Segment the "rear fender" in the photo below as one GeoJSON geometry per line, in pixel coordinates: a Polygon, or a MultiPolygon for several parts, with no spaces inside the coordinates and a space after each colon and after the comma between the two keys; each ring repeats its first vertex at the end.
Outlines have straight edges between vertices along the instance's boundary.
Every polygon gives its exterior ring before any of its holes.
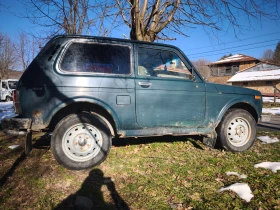
{"type": "MultiPolygon", "coordinates": [[[[117,115],[113,109],[105,103],[102,101],[90,98],[83,97],[79,97],[79,98],[70,99],[66,101],[65,101],[54,108],[44,119],[45,125],[49,125],[52,119],[59,111],[68,106],[75,103],[80,102],[91,103],[89,104],[97,105],[101,107],[107,111],[111,116],[113,118],[117,131],[119,128],[119,120],[117,115]]],[[[114,133],[112,125],[108,126],[110,129],[111,133],[114,133]]],[[[105,118],[97,113],[93,112],[90,113],[103,117],[101,118],[105,118]]],[[[106,124],[110,124],[106,118],[105,119],[106,124]]]]}

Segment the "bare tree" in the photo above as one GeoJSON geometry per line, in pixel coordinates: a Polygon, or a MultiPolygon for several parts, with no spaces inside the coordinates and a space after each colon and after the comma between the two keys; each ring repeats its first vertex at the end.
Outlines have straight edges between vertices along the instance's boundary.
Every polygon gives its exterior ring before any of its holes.
{"type": "Polygon", "coordinates": [[[34,23],[45,27],[52,32],[51,35],[58,34],[86,34],[109,35],[111,31],[121,23],[126,24],[130,30],[130,38],[136,40],[140,40],[153,42],[158,39],[165,40],[173,40],[173,33],[185,36],[189,35],[188,29],[200,26],[204,28],[207,33],[223,30],[230,28],[234,31],[236,35],[253,20],[261,20],[265,17],[271,19],[275,19],[279,20],[279,0],[250,0],[246,1],[240,0],[151,0],[107,0],[103,1],[93,0],[25,0],[27,10],[26,17],[34,23]],[[247,19],[244,22],[244,15],[247,19]]]}
{"type": "Polygon", "coordinates": [[[0,79],[7,79],[8,77],[8,73],[10,68],[11,69],[14,67],[16,59],[15,60],[14,51],[14,45],[8,36],[0,33],[0,79]]]}
{"type": "MultiPolygon", "coordinates": [[[[130,38],[136,40],[140,40],[153,42],[156,38],[160,38],[159,35],[160,32],[167,27],[170,22],[175,20],[175,14],[178,10],[181,4],[180,0],[163,1],[162,4],[160,0],[149,1],[147,0],[142,1],[142,5],[140,5],[140,0],[116,0],[119,10],[119,12],[125,24],[129,26],[130,30],[130,38]]],[[[162,32],[162,35],[167,38],[162,32]]]]}
{"type": "Polygon", "coordinates": [[[280,43],[279,41],[274,51],[273,58],[273,62],[276,64],[280,64],[280,43]]]}
{"type": "Polygon", "coordinates": [[[111,31],[114,26],[111,22],[115,20],[109,13],[113,4],[111,0],[109,6],[108,0],[104,1],[92,0],[38,0],[24,0],[25,4],[26,12],[23,16],[29,19],[32,23],[46,28],[49,33],[49,37],[58,34],[92,34],[107,35],[111,31]],[[105,28],[106,25],[109,28],[105,28]]]}
{"type": "Polygon", "coordinates": [[[279,9],[278,0],[251,0],[247,1],[239,0],[206,0],[153,0],[116,0],[120,15],[125,23],[130,29],[130,38],[132,39],[148,41],[152,42],[157,39],[170,40],[174,39],[166,33],[172,32],[181,35],[188,36],[187,28],[192,28],[198,26],[202,26],[206,29],[210,29],[212,31],[224,29],[225,24],[231,27],[237,35],[237,29],[241,29],[244,22],[244,17],[238,18],[241,16],[246,16],[249,23],[253,19],[260,19],[264,17],[275,19],[279,19],[278,10],[279,9]]]}
{"type": "Polygon", "coordinates": [[[261,59],[266,60],[264,61],[269,61],[269,62],[273,61],[273,59],[274,51],[270,49],[268,49],[264,51],[261,57],[261,59]]]}
{"type": "Polygon", "coordinates": [[[26,16],[31,22],[40,26],[47,27],[52,30],[53,34],[59,33],[74,34],[81,34],[85,27],[90,27],[91,23],[88,19],[88,12],[87,14],[89,0],[64,0],[60,1],[52,0],[37,0],[39,1],[31,0],[25,0],[26,12],[26,16]]]}
{"type": "Polygon", "coordinates": [[[91,2],[92,4],[91,8],[95,8],[93,10],[95,14],[95,25],[93,25],[94,30],[97,32],[93,33],[99,36],[108,36],[112,33],[113,29],[117,28],[118,26],[123,24],[122,22],[118,22],[118,12],[116,12],[116,4],[111,0],[103,0],[102,2],[97,0],[94,4],[92,0],[91,2]]]}
{"type": "Polygon", "coordinates": [[[19,43],[15,44],[15,51],[17,55],[17,57],[20,63],[23,70],[25,70],[29,64],[31,59],[31,49],[29,45],[30,45],[30,40],[28,38],[27,34],[23,32],[21,32],[18,36],[19,43]]]}
{"type": "Polygon", "coordinates": [[[15,42],[14,48],[18,65],[17,67],[22,69],[23,71],[27,68],[30,63],[35,57],[35,56],[39,51],[38,41],[33,37],[29,35],[26,32],[20,31],[17,38],[18,42],[16,44],[15,42]]]}
{"type": "Polygon", "coordinates": [[[212,62],[206,59],[199,59],[195,61],[192,61],[192,62],[195,67],[205,79],[208,79],[210,77],[211,73],[210,69],[208,65],[209,64],[212,62]]]}

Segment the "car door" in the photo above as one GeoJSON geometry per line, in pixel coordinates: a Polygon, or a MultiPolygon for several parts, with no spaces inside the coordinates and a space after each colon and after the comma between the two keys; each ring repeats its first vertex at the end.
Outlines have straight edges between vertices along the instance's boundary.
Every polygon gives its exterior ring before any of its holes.
{"type": "Polygon", "coordinates": [[[138,61],[136,69],[137,73],[136,80],[136,113],[137,121],[140,126],[148,128],[157,127],[194,127],[203,123],[205,116],[205,87],[204,82],[199,79],[199,78],[194,82],[190,65],[177,50],[164,47],[154,47],[152,48],[148,46],[140,47],[137,48],[137,61],[138,61]]]}

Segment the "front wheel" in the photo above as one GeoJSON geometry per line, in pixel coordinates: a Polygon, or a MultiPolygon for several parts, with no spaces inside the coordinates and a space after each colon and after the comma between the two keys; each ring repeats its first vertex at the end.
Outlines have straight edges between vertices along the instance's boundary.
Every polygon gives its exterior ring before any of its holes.
{"type": "Polygon", "coordinates": [[[68,169],[77,170],[81,170],[91,168],[99,164],[104,161],[108,154],[111,146],[111,135],[108,127],[104,121],[100,117],[93,115],[89,113],[81,113],[79,114],[73,114],[66,117],[61,121],[59,122],[54,131],[52,136],[51,143],[52,151],[56,160],[62,165],[68,169]]]}
{"type": "Polygon", "coordinates": [[[219,144],[225,149],[234,152],[241,152],[249,149],[253,144],[256,138],[256,122],[250,113],[245,110],[239,109],[231,109],[225,114],[219,125],[217,129],[218,138],[219,144]]]}

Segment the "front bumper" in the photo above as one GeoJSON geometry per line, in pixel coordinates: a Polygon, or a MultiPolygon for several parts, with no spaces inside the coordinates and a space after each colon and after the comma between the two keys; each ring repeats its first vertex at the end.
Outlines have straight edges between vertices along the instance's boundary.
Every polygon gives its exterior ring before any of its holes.
{"type": "Polygon", "coordinates": [[[2,123],[3,132],[7,134],[14,135],[25,135],[30,131],[32,123],[32,119],[28,118],[23,118],[15,117],[13,118],[9,118],[3,119],[1,125],[2,123]]]}

